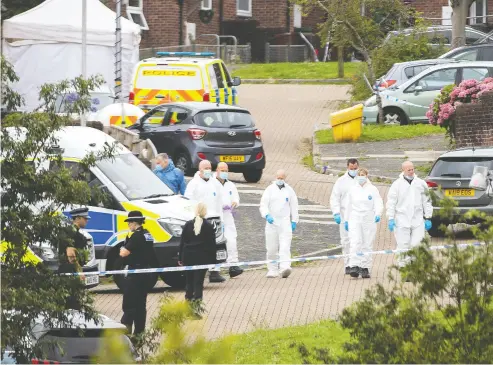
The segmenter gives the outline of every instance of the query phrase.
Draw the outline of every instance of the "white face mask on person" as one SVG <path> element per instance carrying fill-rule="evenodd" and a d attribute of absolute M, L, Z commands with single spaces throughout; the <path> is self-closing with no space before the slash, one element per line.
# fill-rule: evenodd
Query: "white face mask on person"
<path fill-rule="evenodd" d="M 285 181 L 281 179 L 277 179 L 279 180 L 276 180 L 276 184 L 279 186 L 283 186 L 285 183 Z"/>
<path fill-rule="evenodd" d="M 357 182 L 361 185 L 364 185 L 367 181 L 367 177 L 365 176 L 357 176 L 356 178 Z"/>
<path fill-rule="evenodd" d="M 357 170 L 348 170 L 348 174 L 352 177 L 354 178 L 357 174 Z"/>
<path fill-rule="evenodd" d="M 203 174 L 204 178 L 208 179 L 211 178 L 212 174 L 212 171 L 209 169 L 207 169 L 203 171 Z"/>
<path fill-rule="evenodd" d="M 405 179 L 409 181 L 412 181 L 414 179 L 415 175 L 413 174 L 409 176 L 405 175 L 404 176 Z"/>

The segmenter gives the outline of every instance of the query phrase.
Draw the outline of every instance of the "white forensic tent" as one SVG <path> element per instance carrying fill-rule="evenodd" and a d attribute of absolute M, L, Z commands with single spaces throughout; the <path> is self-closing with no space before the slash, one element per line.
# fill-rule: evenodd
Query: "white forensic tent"
<path fill-rule="evenodd" d="M 7 60 L 11 62 L 20 80 L 13 87 L 23 96 L 26 104 L 23 109 L 29 111 L 39 106 L 38 93 L 41 85 L 48 82 L 55 82 L 76 77 L 81 75 L 82 59 L 82 0 L 47 0 L 38 6 L 3 22 L 3 53 Z M 87 0 L 87 46 L 86 50 L 87 68 L 87 77 L 98 74 L 102 75 L 109 86 L 114 88 L 116 28 L 115 24 L 116 14 L 98 0 Z M 122 86 L 124 98 L 128 95 L 134 65 L 139 61 L 140 26 L 122 16 L 121 20 L 122 42 Z"/>

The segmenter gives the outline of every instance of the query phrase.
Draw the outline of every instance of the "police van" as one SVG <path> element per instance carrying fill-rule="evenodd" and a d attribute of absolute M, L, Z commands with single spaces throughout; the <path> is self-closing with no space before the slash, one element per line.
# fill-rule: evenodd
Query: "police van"
<path fill-rule="evenodd" d="M 91 218 L 85 229 L 93 238 L 96 256 L 100 271 L 119 270 L 125 267 L 119 256 L 119 251 L 129 233 L 126 219 L 129 211 L 136 210 L 141 211 L 146 218 L 144 226 L 154 238 L 154 247 L 160 267 L 171 267 L 178 266 L 178 254 L 183 225 L 189 220 L 194 219 L 196 203 L 180 195 L 176 195 L 142 162 L 129 150 L 110 136 L 99 130 L 87 127 L 65 127 L 56 133 L 55 137 L 58 141 L 57 149 L 61 155 L 65 166 L 72 170 L 74 178 L 84 177 L 93 191 L 99 191 L 99 194 L 93 194 L 92 202 L 88 207 Z M 89 154 L 101 152 L 107 144 L 116 146 L 113 157 L 98 161 L 86 174 L 79 163 Z M 225 262 L 227 258 L 226 243 L 223 233 L 220 217 L 206 217 L 216 229 L 217 262 Z M 171 287 L 181 288 L 185 286 L 184 272 L 161 273 L 162 280 Z M 116 275 L 114 279 L 118 287 L 122 288 L 124 284 L 123 275 Z M 58 168 L 56 163 L 46 160 L 46 165 L 42 168 Z M 64 214 L 68 216 L 73 206 L 67 208 Z M 156 275 L 151 287 L 155 285 L 157 278 Z"/>
<path fill-rule="evenodd" d="M 202 101 L 233 105 L 238 105 L 238 97 L 236 87 L 241 84 L 241 79 L 237 77 L 232 78 L 226 66 L 222 60 L 215 57 L 214 53 L 178 52 L 157 52 L 157 57 L 145 59 L 139 62 L 134 69 L 129 102 L 141 108 L 146 112 L 158 105 L 173 102 Z"/>

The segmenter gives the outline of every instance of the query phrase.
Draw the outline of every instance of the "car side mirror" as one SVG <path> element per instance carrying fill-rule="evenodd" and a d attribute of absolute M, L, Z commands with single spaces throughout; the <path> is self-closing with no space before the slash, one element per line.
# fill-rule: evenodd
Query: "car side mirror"
<path fill-rule="evenodd" d="M 234 77 L 233 80 L 232 84 L 234 85 L 232 86 L 237 86 L 241 85 L 241 78 L 239 77 Z"/>
<path fill-rule="evenodd" d="M 417 86 L 416 86 L 414 90 L 415 94 L 417 94 L 423 91 L 424 90 L 423 86 L 419 85 Z"/>

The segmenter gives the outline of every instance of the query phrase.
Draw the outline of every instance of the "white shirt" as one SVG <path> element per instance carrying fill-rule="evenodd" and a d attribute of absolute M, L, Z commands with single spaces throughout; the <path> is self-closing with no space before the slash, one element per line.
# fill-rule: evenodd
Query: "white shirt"
<path fill-rule="evenodd" d="M 330 198 L 330 205 L 333 215 L 340 214 L 343 222 L 346 216 L 345 212 L 345 208 L 347 203 L 347 194 L 350 188 L 359 185 L 354 178 L 352 178 L 347 171 L 344 175 L 338 178 L 332 190 Z"/>
<path fill-rule="evenodd" d="M 383 201 L 377 188 L 369 181 L 368 181 L 362 186 L 358 183 L 352 186 L 348 192 L 347 195 L 345 211 L 345 220 L 347 221 L 352 213 L 362 216 L 369 214 L 372 216 L 381 216 L 383 209 Z"/>
<path fill-rule="evenodd" d="M 219 217 L 223 220 L 223 212 L 222 207 L 223 207 L 221 190 L 219 190 L 218 183 L 212 175 L 207 181 L 200 177 L 200 172 L 197 172 L 192 180 L 187 185 L 184 197 L 203 203 L 207 206 L 207 217 Z"/>
<path fill-rule="evenodd" d="M 290 218 L 292 222 L 298 223 L 299 219 L 298 208 L 298 199 L 293 189 L 286 183 L 282 189 L 274 182 L 267 187 L 262 196 L 260 204 L 260 213 L 264 218 L 269 214 L 274 218 Z"/>

